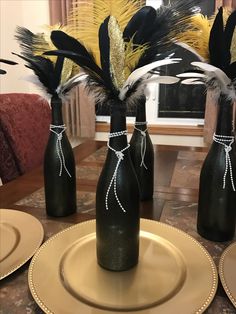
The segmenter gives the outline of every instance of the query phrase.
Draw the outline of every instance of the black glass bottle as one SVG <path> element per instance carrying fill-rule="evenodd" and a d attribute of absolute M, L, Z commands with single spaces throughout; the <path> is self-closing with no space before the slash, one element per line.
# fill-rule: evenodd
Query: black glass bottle
<path fill-rule="evenodd" d="M 73 150 L 65 132 L 65 127 L 63 123 L 62 112 L 62 101 L 57 96 L 53 96 L 51 100 L 52 118 L 52 122 L 50 128 L 51 131 L 49 137 L 48 143 L 45 151 L 44 162 L 44 183 L 45 191 L 46 211 L 49 216 L 56 216 L 54 217 L 66 216 L 76 212 L 76 185 L 75 164 Z"/>
<path fill-rule="evenodd" d="M 140 197 L 141 201 L 148 200 L 152 199 L 153 195 L 154 185 L 154 151 L 152 142 L 148 132 L 147 124 L 146 119 L 146 100 L 145 96 L 140 99 L 140 101 L 137 105 L 136 119 L 134 131 L 130 141 L 130 151 L 132 162 L 133 163 L 140 187 Z"/>
<path fill-rule="evenodd" d="M 109 139 L 109 146 L 106 159 L 97 185 L 96 200 L 96 228 L 97 256 L 98 264 L 106 269 L 114 271 L 121 271 L 129 269 L 138 263 L 139 249 L 139 206 L 140 202 L 139 195 L 139 188 L 137 178 L 131 161 L 127 137 L 125 132 L 126 128 L 126 119 L 125 106 L 122 102 L 113 100 L 110 105 L 111 111 L 111 118 L 110 131 L 114 136 Z"/>
<path fill-rule="evenodd" d="M 200 176 L 199 201 L 198 206 L 197 229 L 200 235 L 212 241 L 227 241 L 232 239 L 235 231 L 236 211 L 236 193 L 235 189 L 236 185 L 236 150 L 233 132 L 233 123 L 232 112 L 233 106 L 232 101 L 228 99 L 225 95 L 221 95 L 219 101 L 219 107 L 216 131 L 212 145 L 203 164 Z"/>

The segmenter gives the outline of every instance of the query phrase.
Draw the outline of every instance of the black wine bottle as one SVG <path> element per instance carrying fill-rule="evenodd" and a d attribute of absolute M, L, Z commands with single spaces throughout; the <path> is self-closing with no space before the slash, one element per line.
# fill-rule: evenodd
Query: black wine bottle
<path fill-rule="evenodd" d="M 227 241 L 232 239 L 235 231 L 236 211 L 236 154 L 235 139 L 233 133 L 233 125 L 232 110 L 233 106 L 232 101 L 228 99 L 225 95 L 220 95 L 219 107 L 216 131 L 213 138 L 213 142 L 204 162 L 201 171 L 200 177 L 199 200 L 198 206 L 197 229 L 199 234 L 205 238 L 214 241 Z"/>
<path fill-rule="evenodd" d="M 96 228 L 97 256 L 98 264 L 106 269 L 114 271 L 121 271 L 129 269 L 138 263 L 139 249 L 139 206 L 140 202 L 139 195 L 139 188 L 137 178 L 131 161 L 126 132 L 126 122 L 125 107 L 123 103 L 118 101 L 111 101 L 111 113 L 110 136 L 108 144 L 108 150 L 106 159 L 97 185 L 96 200 Z"/>
<path fill-rule="evenodd" d="M 46 211 L 49 216 L 56 216 L 54 217 L 66 216 L 76 212 L 76 186 L 75 163 L 72 147 L 65 132 L 65 125 L 63 124 L 62 111 L 62 101 L 56 96 L 51 98 L 52 118 L 52 122 L 50 126 L 50 133 L 49 138 L 45 152 L 44 161 L 44 181 L 45 193 Z"/>

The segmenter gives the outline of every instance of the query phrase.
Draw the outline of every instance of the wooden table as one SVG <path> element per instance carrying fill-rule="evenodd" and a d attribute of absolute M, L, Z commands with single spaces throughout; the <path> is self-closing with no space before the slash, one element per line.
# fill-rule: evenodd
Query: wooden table
<path fill-rule="evenodd" d="M 196 231 L 196 221 L 198 194 L 199 175 L 202 163 L 206 155 L 206 148 L 200 148 L 155 145 L 155 183 L 153 200 L 141 203 L 141 217 L 149 219 L 159 220 L 183 230 L 198 240 L 209 252 L 218 267 L 219 259 L 223 251 L 230 243 L 215 243 L 201 238 Z M 95 201 L 96 185 L 106 154 L 106 143 L 92 140 L 83 143 L 74 149 L 77 168 L 77 213 L 67 217 L 59 218 L 48 217 L 45 212 L 42 166 L 23 176 L 11 182 L 0 187 L 0 208 L 8 208 L 20 210 L 31 214 L 40 220 L 44 228 L 46 240 L 54 234 L 76 223 L 95 218 Z M 29 290 L 27 280 L 29 261 L 26 264 L 0 282 L 0 314 L 43 313 L 34 301 Z M 220 283 L 217 292 L 212 303 L 205 312 L 209 314 L 236 313 L 235 309 L 227 297 Z"/>

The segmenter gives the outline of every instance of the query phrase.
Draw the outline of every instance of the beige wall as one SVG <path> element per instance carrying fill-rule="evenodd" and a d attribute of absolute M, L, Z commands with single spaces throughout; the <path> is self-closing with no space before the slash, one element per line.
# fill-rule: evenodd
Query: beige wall
<path fill-rule="evenodd" d="M 9 66 L 2 64 L 0 66 L 6 70 L 8 74 L 0 76 L 0 93 L 19 92 L 34 93 L 32 92 L 42 93 L 35 85 L 24 80 L 24 77 L 32 74 L 33 72 L 23 66 L 24 62 L 19 58 L 11 54 L 11 52 L 20 52 L 18 44 L 14 38 L 15 29 L 17 25 L 25 27 L 29 29 L 33 32 L 42 32 L 42 26 L 49 23 L 48 0 L 0 0 L 0 58 L 10 59 L 19 63 L 21 65 Z"/>

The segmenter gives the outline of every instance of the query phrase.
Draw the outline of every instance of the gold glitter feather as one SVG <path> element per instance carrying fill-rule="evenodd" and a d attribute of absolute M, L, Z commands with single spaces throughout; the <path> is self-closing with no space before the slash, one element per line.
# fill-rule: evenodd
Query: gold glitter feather
<path fill-rule="evenodd" d="M 123 38 L 123 34 L 119 27 L 118 23 L 115 17 L 111 15 L 109 20 L 108 27 L 108 31 L 110 43 L 110 72 L 115 86 L 119 89 L 122 87 L 125 81 L 124 71 L 125 63 L 125 46 Z"/>
<path fill-rule="evenodd" d="M 72 3 L 72 10 L 70 13 L 68 20 L 68 25 L 72 30 L 76 39 L 80 41 L 88 48 L 93 52 L 97 64 L 100 65 L 100 57 L 98 33 L 99 28 L 102 23 L 107 16 L 114 16 L 116 19 L 122 32 L 130 19 L 142 6 L 135 0 L 95 0 L 92 2 L 86 2 L 83 0 L 74 0 Z"/>

